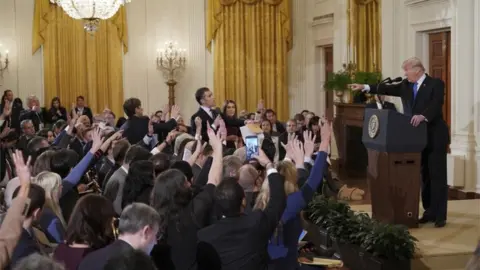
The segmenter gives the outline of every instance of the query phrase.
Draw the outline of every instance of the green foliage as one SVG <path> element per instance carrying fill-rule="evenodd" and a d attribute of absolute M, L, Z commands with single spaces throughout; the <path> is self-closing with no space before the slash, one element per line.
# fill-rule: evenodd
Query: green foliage
<path fill-rule="evenodd" d="M 348 85 L 352 83 L 352 80 L 350 75 L 347 71 L 343 70 L 341 70 L 341 71 L 329 73 L 327 77 L 327 79 L 324 85 L 324 89 L 326 90 L 333 91 L 348 91 Z"/>
<path fill-rule="evenodd" d="M 412 259 L 415 252 L 415 242 L 418 240 L 411 236 L 406 227 L 398 225 L 383 224 L 372 219 L 365 213 L 354 213 L 347 204 L 332 199 L 328 199 L 321 195 L 315 197 L 310 203 L 305 212 L 307 219 L 319 227 L 324 229 L 328 232 L 329 236 L 338 240 L 360 246 L 368 252 L 376 256 L 387 259 L 404 260 Z"/>
<path fill-rule="evenodd" d="M 366 72 L 360 71 L 355 73 L 355 80 L 354 78 L 355 83 L 364 84 L 375 84 L 379 83 L 382 79 L 382 74 L 379 72 Z"/>

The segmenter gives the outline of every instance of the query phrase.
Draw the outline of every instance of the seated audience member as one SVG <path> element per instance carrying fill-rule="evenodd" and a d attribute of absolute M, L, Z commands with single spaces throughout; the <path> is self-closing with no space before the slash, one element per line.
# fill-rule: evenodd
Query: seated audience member
<path fill-rule="evenodd" d="M 144 270 L 155 270 L 157 269 L 149 256 L 142 251 L 136 250 L 127 250 L 118 254 L 109 259 L 105 266 L 102 270 L 135 270 L 139 269 Z"/>
<path fill-rule="evenodd" d="M 37 175 L 32 181 L 32 183 L 39 185 L 45 190 L 45 206 L 40 217 L 39 223 L 40 227 L 45 234 L 49 242 L 54 243 L 63 243 L 66 225 L 59 203 L 59 198 L 61 194 L 62 184 L 62 179 L 58 174 L 45 171 Z"/>
<path fill-rule="evenodd" d="M 67 126 L 67 122 L 63 120 L 59 120 L 55 122 L 52 128 L 52 130 L 54 134 L 55 137 L 59 136 L 59 135 L 63 129 Z"/>
<path fill-rule="evenodd" d="M 141 160 L 132 163 L 129 169 L 125 182 L 123 190 L 122 203 L 122 209 L 133 202 L 137 202 L 144 203 L 148 205 L 150 201 L 150 195 L 153 188 L 154 180 L 154 169 L 152 161 Z"/>
<path fill-rule="evenodd" d="M 270 199 L 265 210 L 255 210 L 247 215 L 243 214 L 245 207 L 245 194 L 242 188 L 234 178 L 225 179 L 215 190 L 215 202 L 218 220 L 214 224 L 202 229 L 198 233 L 199 244 L 197 250 L 198 270 L 213 270 L 220 269 L 224 270 L 237 269 L 266 269 L 268 264 L 268 255 L 266 247 L 278 223 L 285 206 L 286 199 L 284 185 L 284 178 L 279 174 L 263 151 L 261 151 L 258 160 L 268 171 L 268 182 L 270 186 Z"/>
<path fill-rule="evenodd" d="M 136 161 L 147 160 L 151 157 L 151 153 L 143 147 L 138 145 L 132 145 L 126 153 L 123 165 L 112 174 L 105 187 L 104 195 L 113 202 L 114 208 L 117 214 L 120 214 L 122 211 L 122 200 L 125 181 L 128 174 L 130 164 Z"/>
<path fill-rule="evenodd" d="M 76 270 L 82 260 L 90 253 L 111 244 L 114 240 L 114 235 L 112 225 L 115 214 L 112 203 L 104 197 L 99 195 L 90 194 L 81 198 L 77 203 L 74 209 L 66 230 L 65 242 L 58 245 L 53 255 L 54 259 L 64 264 L 66 270 Z"/>
<path fill-rule="evenodd" d="M 184 173 L 176 169 L 171 169 L 164 172 L 156 178 L 152 198 L 151 205 L 155 208 L 162 218 L 160 224 L 160 228 L 162 235 L 159 242 L 151 253 L 156 265 L 159 269 L 192 269 L 195 265 L 197 234 L 198 230 L 206 226 L 210 220 L 213 203 L 213 196 L 216 186 L 221 182 L 222 164 L 222 156 L 223 145 L 220 139 L 219 135 L 215 135 L 214 131 L 209 127 L 207 130 L 211 145 L 213 149 L 213 160 L 211 168 L 205 166 L 196 182 L 206 186 L 195 196 L 190 183 Z M 208 172 L 208 176 L 204 172 L 204 170 Z"/>
<path fill-rule="evenodd" d="M 123 252 L 134 249 L 142 251 L 149 255 L 157 240 L 157 236 L 159 229 L 159 225 L 161 222 L 160 215 L 150 206 L 140 203 L 133 203 L 125 208 L 120 217 L 119 222 L 119 233 L 118 240 L 105 247 L 88 254 L 79 265 L 78 270 L 103 270 L 109 259 Z"/>
<path fill-rule="evenodd" d="M 41 253 L 42 247 L 38 243 L 33 232 L 33 223 L 39 220 L 43 208 L 45 203 L 45 192 L 42 187 L 31 183 L 28 195 L 29 200 L 30 198 L 30 204 L 26 213 L 25 218 L 22 225 L 23 230 L 19 240 L 11 256 L 10 265 L 9 269 L 15 266 L 21 259 L 30 255 L 34 253 Z M 21 187 L 18 187 L 13 194 L 13 200 L 17 196 Z"/>
<path fill-rule="evenodd" d="M 67 121 L 68 119 L 68 114 L 66 108 L 61 105 L 60 100 L 58 97 L 54 97 L 51 102 L 51 106 L 49 110 L 45 113 L 46 118 L 46 122 L 51 125 L 52 125 L 59 120 L 62 120 Z"/>
<path fill-rule="evenodd" d="M 38 130 L 42 129 L 45 123 L 45 115 L 46 111 L 45 108 L 40 107 L 40 103 L 38 98 L 36 96 L 32 95 L 28 97 L 27 98 L 27 107 L 25 110 L 20 113 L 19 118 L 20 121 L 29 120 L 31 120 L 34 128 L 34 130 L 39 131 Z"/>
<path fill-rule="evenodd" d="M 24 258 L 18 262 L 14 269 L 15 270 L 66 270 L 63 265 L 59 264 L 61 263 L 56 262 L 51 258 L 50 257 L 38 254 L 32 254 L 27 257 Z"/>

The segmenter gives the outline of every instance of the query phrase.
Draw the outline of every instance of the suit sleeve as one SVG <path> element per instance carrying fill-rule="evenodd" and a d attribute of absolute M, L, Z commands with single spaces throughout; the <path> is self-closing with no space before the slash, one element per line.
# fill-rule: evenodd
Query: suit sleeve
<path fill-rule="evenodd" d="M 284 186 L 284 177 L 277 173 L 272 173 L 268 176 L 268 180 L 270 189 L 270 198 L 267 206 L 264 211 L 264 220 L 262 220 L 261 226 L 263 226 L 263 231 L 268 234 L 266 236 L 268 239 L 277 226 L 280 220 L 286 205 L 286 198 Z"/>
<path fill-rule="evenodd" d="M 227 117 L 226 116 L 222 114 L 222 117 L 227 127 L 239 127 L 237 128 L 244 126 L 245 122 L 245 121 L 240 119 Z"/>
<path fill-rule="evenodd" d="M 434 121 L 436 118 L 441 117 L 443 105 L 444 103 L 444 97 L 445 85 L 443 81 L 438 79 L 437 79 L 432 91 L 432 96 L 430 101 L 427 107 L 423 112 L 422 114 L 427 120 L 428 121 Z"/>
<path fill-rule="evenodd" d="M 405 82 L 401 82 L 403 83 L 394 84 L 386 85 L 388 84 L 376 85 L 369 85 L 370 90 L 365 91 L 370 94 L 384 95 L 395 96 L 400 97 L 402 94 L 402 88 Z"/>
<path fill-rule="evenodd" d="M 168 132 L 167 133 L 176 128 L 177 124 L 177 121 L 173 118 L 168 121 L 164 123 L 158 123 L 154 125 L 154 133 L 156 134 L 160 134 L 164 132 Z"/>

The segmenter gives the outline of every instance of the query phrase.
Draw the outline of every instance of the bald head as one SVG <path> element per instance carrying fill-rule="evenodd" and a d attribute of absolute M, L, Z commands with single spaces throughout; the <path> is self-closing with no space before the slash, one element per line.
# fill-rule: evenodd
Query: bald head
<path fill-rule="evenodd" d="M 258 178 L 258 173 L 256 169 L 251 165 L 247 164 L 242 166 L 239 170 L 239 179 L 238 181 L 240 185 L 244 190 L 246 192 L 250 192 L 254 191 L 256 179 Z"/>

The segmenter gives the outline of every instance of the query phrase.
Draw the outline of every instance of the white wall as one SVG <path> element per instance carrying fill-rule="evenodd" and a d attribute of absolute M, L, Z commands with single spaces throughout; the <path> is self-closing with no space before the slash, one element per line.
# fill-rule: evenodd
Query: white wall
<path fill-rule="evenodd" d="M 347 62 L 347 19 L 346 15 L 347 5 L 347 0 L 293 0 L 293 9 L 292 13 L 293 19 L 294 46 L 290 54 L 289 86 L 290 102 L 290 111 L 292 116 L 304 109 L 307 109 L 321 115 L 325 109 L 325 94 L 323 88 L 325 77 L 323 53 L 323 46 L 333 45 L 334 49 L 334 70 L 340 70 L 343 63 Z"/>
<path fill-rule="evenodd" d="M 480 0 L 382 0 L 382 61 L 383 73 L 392 76 L 403 75 L 400 68 L 403 60 L 412 56 L 416 56 L 422 59 L 428 68 L 428 33 L 432 31 L 447 28 L 451 28 L 451 76 L 452 80 L 451 91 L 451 114 L 452 136 L 451 153 L 448 159 L 448 175 L 449 185 L 461 187 L 467 191 L 473 191 L 480 192 L 480 177 L 479 173 L 480 165 L 480 114 L 480 76 L 480 23 L 478 14 L 480 14 Z"/>
<path fill-rule="evenodd" d="M 43 85 L 42 62 L 41 52 L 39 51 L 34 55 L 32 55 L 32 23 L 34 8 L 34 0 L 2 0 L 0 11 L 0 43 L 1 45 L 0 50 L 3 54 L 5 50 L 9 50 L 9 57 L 10 63 L 8 69 L 4 72 L 3 81 L 0 77 L 0 90 L 3 95 L 3 90 L 10 89 L 19 97 L 23 99 L 32 94 L 37 96 L 43 101 Z"/>
<path fill-rule="evenodd" d="M 194 92 L 199 88 L 205 86 L 213 88 L 213 56 L 205 50 L 205 0 L 135 0 L 127 5 L 127 12 L 129 36 L 129 52 L 125 55 L 124 70 L 124 94 L 125 98 L 134 96 L 140 98 L 146 111 L 153 112 L 168 102 L 168 88 L 160 70 L 156 69 L 156 50 L 164 48 L 164 43 L 169 40 L 176 40 L 180 47 L 187 49 L 187 66 L 186 71 L 176 88 L 176 101 L 181 107 L 183 115 L 188 119 L 199 108 L 194 97 Z"/>

